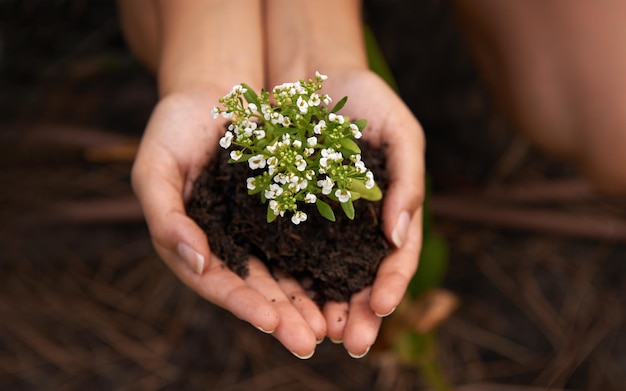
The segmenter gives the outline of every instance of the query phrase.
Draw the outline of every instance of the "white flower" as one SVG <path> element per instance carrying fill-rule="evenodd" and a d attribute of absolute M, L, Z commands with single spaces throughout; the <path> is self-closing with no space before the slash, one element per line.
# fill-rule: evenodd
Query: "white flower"
<path fill-rule="evenodd" d="M 315 147 L 313 146 L 317 145 L 317 138 L 313 136 L 308 138 L 306 142 L 308 147 Z"/>
<path fill-rule="evenodd" d="M 272 154 L 274 154 L 275 153 L 277 148 L 278 148 L 279 144 L 278 142 L 275 142 L 271 145 L 267 145 L 265 149 Z"/>
<path fill-rule="evenodd" d="M 270 185 L 269 189 L 265 189 L 265 198 L 268 199 L 274 199 L 279 196 L 283 193 L 283 191 L 282 187 L 277 184 L 274 183 Z"/>
<path fill-rule="evenodd" d="M 316 80 L 319 81 L 323 81 L 327 79 L 327 75 L 322 74 L 318 71 L 315 72 Z"/>
<path fill-rule="evenodd" d="M 232 95 L 239 93 L 243 94 L 244 93 L 248 90 L 241 85 L 239 84 L 234 86 L 233 87 L 230 93 Z"/>
<path fill-rule="evenodd" d="M 284 134 L 282 137 L 282 143 L 287 146 L 291 144 L 291 139 L 289 134 Z"/>
<path fill-rule="evenodd" d="M 322 194 L 327 195 L 331 193 L 334 184 L 331 178 L 327 176 L 326 176 L 324 180 L 318 180 L 317 182 L 317 186 L 322 188 Z"/>
<path fill-rule="evenodd" d="M 299 110 L 302 114 L 306 114 L 309 106 L 307 102 L 300 96 L 301 97 L 298 97 L 296 104 L 297 105 Z"/>
<path fill-rule="evenodd" d="M 224 135 L 220 140 L 219 143 L 222 148 L 227 149 L 230 147 L 232 141 L 234 136 L 233 135 L 230 131 L 226 131 Z"/>
<path fill-rule="evenodd" d="M 303 152 L 304 156 L 308 157 L 312 155 L 314 153 L 314 149 L 312 148 L 305 148 Z"/>
<path fill-rule="evenodd" d="M 258 154 L 258 155 L 253 156 L 248 160 L 249 166 L 252 170 L 256 169 L 263 168 L 266 166 L 266 160 L 262 154 Z"/>
<path fill-rule="evenodd" d="M 308 185 L 308 181 L 304 178 L 295 175 L 290 178 L 290 182 L 294 184 L 296 188 L 296 191 L 305 190 Z"/>
<path fill-rule="evenodd" d="M 339 152 L 331 148 L 326 148 L 321 151 L 322 158 L 320 160 L 320 165 L 326 169 L 328 165 L 328 161 L 332 161 L 341 162 L 343 159 L 343 155 Z"/>
<path fill-rule="evenodd" d="M 355 167 L 358 173 L 365 173 L 367 169 L 366 168 L 364 162 L 359 160 L 360 161 L 355 162 Z"/>
<path fill-rule="evenodd" d="M 375 185 L 373 174 L 370 170 L 366 173 L 366 177 L 367 179 L 365 183 L 365 187 L 368 189 L 372 189 Z"/>
<path fill-rule="evenodd" d="M 260 140 L 261 139 L 265 138 L 265 131 L 262 129 L 257 129 L 259 130 L 255 130 L 254 133 L 255 137 Z"/>
<path fill-rule="evenodd" d="M 221 113 L 223 118 L 228 119 L 232 119 L 234 115 L 234 112 L 230 111 L 222 111 Z"/>
<path fill-rule="evenodd" d="M 298 171 L 303 171 L 305 170 L 307 165 L 306 161 L 301 155 L 297 155 L 295 159 L 295 161 L 296 167 Z"/>
<path fill-rule="evenodd" d="M 257 107 L 256 104 L 252 103 L 250 103 L 248 104 L 248 108 L 252 113 L 253 111 L 253 113 L 257 111 Z"/>
<path fill-rule="evenodd" d="M 275 112 L 271 114 L 271 120 L 272 124 L 277 125 L 283 122 L 284 117 L 282 114 Z"/>
<path fill-rule="evenodd" d="M 289 177 L 285 174 L 283 173 L 279 173 L 275 175 L 273 179 L 276 183 L 285 184 L 289 181 Z"/>
<path fill-rule="evenodd" d="M 292 144 L 295 148 L 299 148 L 298 149 L 302 147 L 302 142 L 299 140 L 294 140 L 292 143 Z"/>
<path fill-rule="evenodd" d="M 322 97 L 322 101 L 327 105 L 331 103 L 332 101 L 331 97 L 329 95 L 325 94 Z"/>
<path fill-rule="evenodd" d="M 230 155 L 231 159 L 235 160 L 236 161 L 242 158 L 243 154 L 241 151 L 237 150 L 233 151 L 231 151 Z"/>
<path fill-rule="evenodd" d="M 283 116 L 281 123 L 284 127 L 289 127 L 291 123 L 291 121 L 289 117 L 285 116 Z"/>
<path fill-rule="evenodd" d="M 335 122 L 341 124 L 343 124 L 345 119 L 344 116 L 335 113 L 331 113 L 328 115 L 328 119 L 332 122 Z"/>
<path fill-rule="evenodd" d="M 220 111 L 218 107 L 216 106 L 214 106 L 211 111 L 211 114 L 213 119 L 217 119 L 220 113 Z"/>
<path fill-rule="evenodd" d="M 296 211 L 291 218 L 291 220 L 293 224 L 297 225 L 307 220 L 307 214 L 301 211 Z"/>
<path fill-rule="evenodd" d="M 341 203 L 344 203 L 350 200 L 351 196 L 351 193 L 347 190 L 343 189 L 345 190 L 337 189 L 334 194 L 338 198 Z"/>
<path fill-rule="evenodd" d="M 251 177 L 247 178 L 247 189 L 251 190 L 255 190 L 256 188 L 256 178 L 254 177 Z"/>
<path fill-rule="evenodd" d="M 316 93 L 312 93 L 308 101 L 308 105 L 311 106 L 319 106 L 319 105 L 321 102 L 321 100 L 318 94 Z"/>
<path fill-rule="evenodd" d="M 269 203 L 269 206 L 276 216 L 280 215 L 280 216 L 284 215 L 284 211 L 282 211 L 280 210 L 280 206 L 277 201 L 273 200 L 272 199 Z"/>
<path fill-rule="evenodd" d="M 326 130 L 326 123 L 324 120 L 320 120 L 314 127 L 314 133 L 317 134 L 322 134 L 323 131 Z"/>
<path fill-rule="evenodd" d="M 317 199 L 316 195 L 311 193 L 307 193 L 304 200 L 307 203 L 315 203 Z"/>
<path fill-rule="evenodd" d="M 350 128 L 352 132 L 355 139 L 360 139 L 362 136 L 362 134 L 359 129 L 357 125 L 353 124 L 350 124 Z"/>

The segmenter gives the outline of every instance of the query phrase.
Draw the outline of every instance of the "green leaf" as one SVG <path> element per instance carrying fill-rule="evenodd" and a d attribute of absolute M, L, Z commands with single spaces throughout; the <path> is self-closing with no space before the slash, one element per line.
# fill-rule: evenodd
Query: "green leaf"
<path fill-rule="evenodd" d="M 249 85 L 242 83 L 242 87 L 246 89 L 246 92 L 244 94 L 245 99 L 249 102 L 247 103 L 254 103 L 260 110 L 260 106 L 257 94 L 255 92 Z"/>
<path fill-rule="evenodd" d="M 352 122 L 359 128 L 360 132 L 361 131 L 365 128 L 368 122 L 366 119 L 360 119 Z"/>
<path fill-rule="evenodd" d="M 424 235 L 418 270 L 414 275 L 409 284 L 407 291 L 411 298 L 415 298 L 423 293 L 440 285 L 445 277 L 447 271 L 448 265 L 449 250 L 446 241 L 440 236 L 431 232 Z"/>
<path fill-rule="evenodd" d="M 362 198 L 371 201 L 377 201 L 381 200 L 383 195 L 382 191 L 378 185 L 374 183 L 374 187 L 371 189 L 366 188 L 363 180 L 353 179 L 352 180 L 348 187 L 349 190 L 355 192 L 359 193 Z"/>
<path fill-rule="evenodd" d="M 365 41 L 368 60 L 369 68 L 377 74 L 393 89 L 397 92 L 398 88 L 392 73 L 386 60 L 371 29 L 366 25 L 364 29 Z"/>
<path fill-rule="evenodd" d="M 340 203 L 343 210 L 347 217 L 351 220 L 353 220 L 355 216 L 355 211 L 353 203 L 351 199 L 344 203 Z"/>
<path fill-rule="evenodd" d="M 269 206 L 268 205 L 267 212 L 267 222 L 270 223 L 276 220 L 277 216 Z"/>
<path fill-rule="evenodd" d="M 318 211 L 322 216 L 328 220 L 333 222 L 337 220 L 336 219 L 333 211 L 329 204 L 323 201 L 318 198 L 316 201 L 316 206 Z"/>
<path fill-rule="evenodd" d="M 361 150 L 357 144 L 352 139 L 348 138 L 344 138 L 339 141 L 339 142 L 342 146 L 351 151 L 355 153 L 361 153 Z"/>
<path fill-rule="evenodd" d="M 348 97 L 346 96 L 339 101 L 337 103 L 333 108 L 331 111 L 331 113 L 335 113 L 343 108 L 347 101 Z"/>

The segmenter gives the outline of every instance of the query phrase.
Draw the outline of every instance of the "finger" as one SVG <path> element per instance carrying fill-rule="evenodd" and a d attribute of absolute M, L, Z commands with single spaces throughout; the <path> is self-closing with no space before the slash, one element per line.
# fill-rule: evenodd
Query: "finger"
<path fill-rule="evenodd" d="M 310 358 L 314 354 L 317 343 L 317 337 L 303 316 L 294 305 L 292 301 L 282 290 L 264 265 L 257 259 L 253 257 L 249 263 L 249 274 L 246 278 L 246 282 L 250 287 L 264 296 L 278 314 L 279 318 L 279 323 L 275 330 L 272 334 L 289 350 L 298 358 L 306 359 Z"/>
<path fill-rule="evenodd" d="M 343 343 L 350 356 L 354 358 L 361 358 L 365 356 L 376 340 L 382 319 L 374 314 L 369 305 L 371 288 L 367 288 L 362 291 L 355 294 L 350 300 L 349 315 L 343 338 Z"/>
<path fill-rule="evenodd" d="M 424 164 L 424 140 L 421 126 L 404 105 L 400 115 L 392 116 L 387 122 L 383 131 L 387 144 L 386 155 L 387 159 L 386 168 L 389 175 L 389 186 L 386 192 L 383 207 L 384 232 L 389 240 L 398 248 L 403 246 L 408 234 L 409 226 L 416 212 L 423 204 L 425 189 L 424 179 L 425 175 Z"/>
<path fill-rule="evenodd" d="M 158 144 L 147 138 L 142 142 L 132 173 L 133 187 L 140 201 L 155 248 L 161 257 L 181 280 L 204 298 L 224 308 L 240 318 L 263 330 L 272 331 L 277 327 L 279 318 L 275 310 L 262 296 L 247 286 L 243 280 L 226 268 L 222 262 L 211 254 L 206 235 L 185 213 L 182 195 L 184 180 L 176 162 L 167 151 L 160 148 Z"/>
<path fill-rule="evenodd" d="M 386 316 L 392 313 L 401 301 L 411 280 L 417 269 L 422 241 L 422 210 L 420 209 L 414 216 L 409 226 L 409 230 L 406 241 L 403 247 L 394 251 L 382 261 L 379 267 L 375 281 L 372 287 L 372 293 L 370 301 L 371 308 L 377 316 L 382 317 Z"/>
<path fill-rule="evenodd" d="M 293 306 L 297 309 L 309 326 L 315 335 L 318 343 L 322 341 L 326 335 L 327 326 L 324 317 L 317 304 L 312 300 L 299 282 L 283 273 L 275 271 L 274 276 L 278 285 L 283 292 L 290 300 Z"/>
<path fill-rule="evenodd" d="M 326 320 L 327 330 L 327 335 L 333 343 L 340 343 L 343 341 L 343 337 L 349 314 L 348 312 L 349 308 L 349 304 L 346 302 L 337 302 L 329 301 L 324 305 L 323 310 L 324 316 Z"/>
<path fill-rule="evenodd" d="M 184 261 L 188 268 L 196 273 L 201 274 L 208 265 L 210 251 L 206 236 L 202 230 L 185 213 L 182 196 L 183 180 L 175 162 L 168 161 L 168 155 L 164 153 L 161 160 L 157 162 L 153 161 L 151 151 L 147 152 L 141 147 L 132 173 L 133 188 L 139 200 L 155 246 L 163 252 L 176 253 L 180 259 Z"/>

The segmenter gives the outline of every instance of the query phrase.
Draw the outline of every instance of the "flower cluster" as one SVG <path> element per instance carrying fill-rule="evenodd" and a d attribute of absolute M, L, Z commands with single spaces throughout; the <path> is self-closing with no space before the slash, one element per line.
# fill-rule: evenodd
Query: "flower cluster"
<path fill-rule="evenodd" d="M 253 174 L 247 180 L 248 194 L 260 194 L 263 202 L 268 202 L 267 218 L 269 222 L 288 213 L 293 223 L 298 224 L 307 220 L 307 214 L 298 207 L 304 203 L 316 204 L 319 214 L 332 221 L 336 218 L 328 201 L 339 202 L 345 214 L 350 218 L 354 218 L 353 201 L 359 198 L 375 201 L 382 198 L 381 189 L 375 183 L 373 174 L 361 159 L 361 150 L 354 140 L 360 138 L 367 122 L 363 120 L 350 122 L 349 118 L 337 113 L 347 102 L 346 96 L 331 109 L 327 107 L 332 101 L 331 97 L 320 93 L 325 76 L 316 71 L 314 80 L 285 83 L 274 87 L 271 93 L 263 90 L 258 94 L 245 84 L 237 85 L 225 96 L 219 100 L 222 107 L 215 106 L 212 111 L 213 118 L 221 116 L 231 121 L 219 143 L 222 148 L 230 150 L 230 162 L 247 162 Z M 270 98 L 276 103 L 270 105 Z"/>

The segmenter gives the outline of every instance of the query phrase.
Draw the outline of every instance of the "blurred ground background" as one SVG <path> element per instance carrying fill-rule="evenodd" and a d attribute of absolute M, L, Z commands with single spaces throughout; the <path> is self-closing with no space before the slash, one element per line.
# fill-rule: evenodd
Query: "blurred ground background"
<path fill-rule="evenodd" d="M 324 341 L 311 361 L 299 361 L 269 337 L 200 299 L 178 282 L 156 257 L 129 186 L 129 152 L 140 135 L 156 100 L 155 80 L 139 66 L 125 48 L 118 26 L 113 2 L 101 0 L 0 1 L 0 390 L 118 389 L 303 390 L 424 390 L 419 374 L 371 354 L 361 360 L 350 359 L 342 347 Z M 427 165 L 433 181 L 432 206 L 437 230 L 445 236 L 450 250 L 450 267 L 444 286 L 459 295 L 461 306 L 439 330 L 439 357 L 445 373 L 456 388 L 467 390 L 621 390 L 626 384 L 625 277 L 626 204 L 620 199 L 605 199 L 594 194 L 571 168 L 547 157 L 527 145 L 494 108 L 465 51 L 448 2 L 431 0 L 422 2 L 367 0 L 367 19 L 378 38 L 407 103 L 423 123 L 428 139 Z"/>

